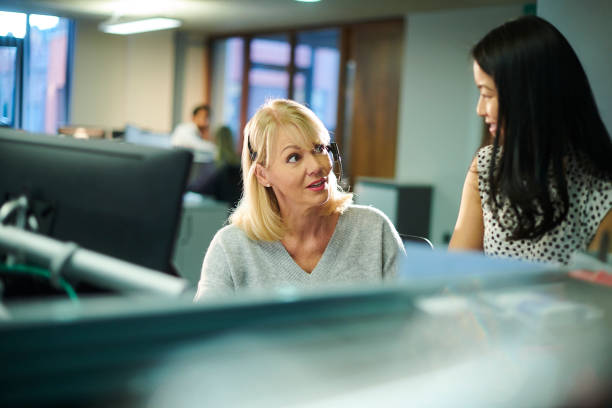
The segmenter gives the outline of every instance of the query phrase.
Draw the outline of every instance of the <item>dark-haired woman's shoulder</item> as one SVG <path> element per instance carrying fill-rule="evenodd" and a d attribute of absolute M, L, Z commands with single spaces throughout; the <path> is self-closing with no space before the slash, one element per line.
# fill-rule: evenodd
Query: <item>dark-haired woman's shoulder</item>
<path fill-rule="evenodd" d="M 477 171 L 481 173 L 485 172 L 489 167 L 492 158 L 493 156 L 494 146 L 490 144 L 482 147 L 478 150 L 474 161 L 470 170 Z M 501 148 L 498 147 L 497 154 L 498 158 L 501 153 Z"/>
<path fill-rule="evenodd" d="M 488 144 L 483 146 L 478 149 L 477 154 L 479 156 L 484 156 L 482 157 L 489 156 L 489 158 L 492 154 L 494 146 L 492 144 Z"/>

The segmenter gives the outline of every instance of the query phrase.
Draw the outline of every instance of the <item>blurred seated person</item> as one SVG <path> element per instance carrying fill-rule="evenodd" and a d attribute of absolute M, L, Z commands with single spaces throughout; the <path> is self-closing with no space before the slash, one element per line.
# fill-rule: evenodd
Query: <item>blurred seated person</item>
<path fill-rule="evenodd" d="M 217 147 L 217 152 L 213 168 L 206 166 L 202 166 L 196 179 L 187 186 L 187 190 L 191 191 L 204 195 L 209 195 L 220 201 L 228 202 L 231 208 L 236 208 L 242 192 L 242 182 L 240 164 L 240 159 L 234 148 L 233 135 L 231 129 L 226 126 L 222 126 L 216 131 L 215 136 Z"/>
<path fill-rule="evenodd" d="M 208 105 L 203 104 L 195 107 L 192 114 L 192 121 L 177 125 L 172 135 L 172 145 L 176 147 L 182 147 L 191 149 L 197 152 L 205 152 L 214 156 L 216 152 L 216 145 L 211 139 L 209 131 L 210 109 Z"/>
<path fill-rule="evenodd" d="M 467 174 L 458 217 L 449 249 L 481 250 L 488 255 L 562 264 L 567 264 L 574 251 L 606 249 L 604 235 L 612 230 L 612 142 L 598 111 L 588 80 L 579 60 L 568 42 L 554 26 L 541 18 L 529 16 L 506 23 L 494 29 L 475 45 L 472 51 L 474 79 L 481 95 L 475 110 L 488 126 L 492 143 L 479 150 Z"/>
<path fill-rule="evenodd" d="M 342 191 L 333 172 L 332 154 L 337 153 L 326 128 L 311 110 L 292 100 L 278 99 L 269 101 L 258 110 L 245 127 L 241 162 L 244 191 L 239 205 L 229 219 L 230 224 L 217 232 L 205 255 L 195 301 L 211 295 L 230 293 L 244 289 L 269 289 L 282 287 L 307 288 L 361 282 L 381 282 L 396 276 L 400 256 L 405 254 L 402 242 L 392 223 L 382 212 L 371 207 L 352 205 L 352 194 Z"/>

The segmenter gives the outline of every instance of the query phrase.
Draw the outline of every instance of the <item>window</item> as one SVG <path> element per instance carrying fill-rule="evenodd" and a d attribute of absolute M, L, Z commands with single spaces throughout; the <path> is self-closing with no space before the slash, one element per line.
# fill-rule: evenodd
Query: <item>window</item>
<path fill-rule="evenodd" d="M 35 132 L 57 133 L 58 128 L 68 122 L 70 65 L 73 25 L 70 20 L 53 16 L 31 14 L 0 12 L 0 119 L 1 125 L 21 128 Z"/>
<path fill-rule="evenodd" d="M 296 73 L 294 77 L 294 99 L 309 106 L 322 121 L 330 132 L 334 132 L 336 128 L 339 72 L 340 67 L 339 32 L 336 28 L 327 30 L 307 31 L 298 33 L 295 60 Z"/>
<path fill-rule="evenodd" d="M 289 98 L 289 67 L 291 56 L 291 50 L 288 35 L 275 35 L 273 36 L 259 36 L 252 39 L 250 45 L 249 93 L 249 99 L 247 115 L 250 118 L 267 99 L 276 98 Z"/>
<path fill-rule="evenodd" d="M 26 15 L 22 13 L 18 13 L 0 12 L 0 125 L 14 127 L 18 119 L 16 109 L 20 99 L 22 87 L 22 80 L 21 69 L 23 58 L 23 38 L 25 37 L 26 23 Z"/>
<path fill-rule="evenodd" d="M 340 57 L 339 45 L 340 39 L 340 29 L 334 29 L 308 30 L 262 35 L 233 37 L 213 40 L 212 45 L 213 54 L 212 63 L 212 104 L 218 112 L 213 112 L 213 126 L 228 125 L 234 132 L 237 143 L 240 139 L 240 133 L 245 123 L 268 98 L 290 98 L 309 106 L 333 134 L 337 125 L 337 110 Z"/>

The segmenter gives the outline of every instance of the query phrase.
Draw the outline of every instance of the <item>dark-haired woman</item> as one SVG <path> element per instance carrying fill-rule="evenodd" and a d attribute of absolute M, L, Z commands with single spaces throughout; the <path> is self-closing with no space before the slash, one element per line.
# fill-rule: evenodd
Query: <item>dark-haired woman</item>
<path fill-rule="evenodd" d="M 449 249 L 483 250 L 488 255 L 567 264 L 573 251 L 598 248 L 604 234 L 612 232 L 612 142 L 600 116 L 584 71 L 571 46 L 556 28 L 541 18 L 528 16 L 506 23 L 492 30 L 472 50 L 475 83 L 480 92 L 476 113 L 484 119 L 494 143 L 479 150 L 466 177 L 459 214 Z"/>

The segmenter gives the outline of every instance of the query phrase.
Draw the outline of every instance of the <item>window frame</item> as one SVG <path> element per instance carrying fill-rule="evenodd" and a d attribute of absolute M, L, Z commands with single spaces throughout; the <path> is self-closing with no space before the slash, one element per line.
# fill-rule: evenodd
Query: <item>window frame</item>
<path fill-rule="evenodd" d="M 338 30 L 338 49 L 339 53 L 338 82 L 336 121 L 336 130 L 334 134 L 334 140 L 342 147 L 342 136 L 344 112 L 344 92 L 345 68 L 348 54 L 348 44 L 347 37 L 348 29 L 353 23 L 332 24 L 304 26 L 299 28 L 263 30 L 248 32 L 229 33 L 208 37 L 207 44 L 209 52 L 207 60 L 207 73 L 213 74 L 213 51 L 215 42 L 232 38 L 240 38 L 244 41 L 243 52 L 243 61 L 239 134 L 237 149 L 241 153 L 243 141 L 243 130 L 248 120 L 248 108 L 250 83 L 249 78 L 249 73 L 253 65 L 250 57 L 252 40 L 256 38 L 277 35 L 286 35 L 290 48 L 290 59 L 287 68 L 289 78 L 287 98 L 293 99 L 295 91 L 294 79 L 297 74 L 302 73 L 308 70 L 296 67 L 296 49 L 298 45 L 298 34 L 302 32 L 322 30 Z M 206 96 L 208 101 L 212 100 L 211 86 L 213 81 L 212 74 L 207 77 Z M 265 66 L 257 63 L 257 66 Z"/>

